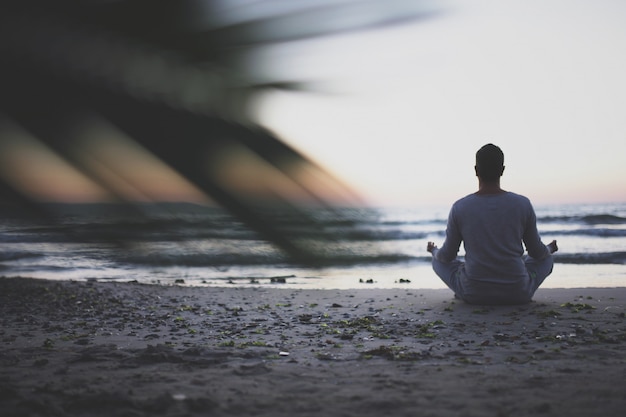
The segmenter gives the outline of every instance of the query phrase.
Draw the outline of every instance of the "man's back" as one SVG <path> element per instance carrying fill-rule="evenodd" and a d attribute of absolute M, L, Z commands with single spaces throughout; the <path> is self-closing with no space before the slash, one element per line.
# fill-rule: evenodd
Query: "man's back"
<path fill-rule="evenodd" d="M 521 242 L 525 244 L 530 256 L 541 260 L 550 253 L 541 241 L 536 226 L 536 218 L 532 205 L 526 197 L 510 192 L 503 192 L 496 194 L 471 194 L 457 201 L 450 211 L 445 243 L 437 254 L 437 259 L 447 263 L 455 258 L 462 240 L 465 248 L 465 271 L 469 280 L 505 283 L 519 282 L 527 277 L 527 271 L 522 257 L 525 252 Z"/>
<path fill-rule="evenodd" d="M 478 191 L 459 200 L 453 206 L 449 215 L 445 241 L 440 250 L 434 242 L 427 242 L 427 251 L 433 255 L 432 262 L 434 271 L 458 297 L 470 303 L 503 304 L 513 304 L 529 302 L 537 289 L 552 271 L 554 261 L 551 254 L 558 250 L 556 239 L 545 247 L 538 234 L 534 209 L 526 197 L 503 190 L 500 185 L 500 178 L 504 171 L 504 154 L 500 148 L 492 144 L 486 144 L 476 152 L 475 172 L 479 183 Z M 466 254 L 464 262 L 455 258 L 463 240 Z M 523 242 L 530 256 L 524 258 Z"/>

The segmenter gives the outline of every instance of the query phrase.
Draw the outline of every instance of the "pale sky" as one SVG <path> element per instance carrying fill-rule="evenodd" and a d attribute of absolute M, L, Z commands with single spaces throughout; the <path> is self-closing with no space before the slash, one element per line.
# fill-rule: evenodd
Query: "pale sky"
<path fill-rule="evenodd" d="M 475 151 L 489 141 L 500 146 L 506 155 L 503 188 L 527 195 L 535 204 L 626 201 L 626 2 L 618 0 L 513 0 L 509 1 L 447 1 L 436 3 L 444 13 L 435 18 L 380 31 L 354 33 L 275 46 L 259 53 L 254 67 L 272 77 L 312 81 L 321 91 L 310 93 L 272 93 L 258 99 L 258 120 L 358 190 L 372 204 L 447 204 L 475 190 L 477 184 L 473 169 Z"/>
<path fill-rule="evenodd" d="M 416 11 L 437 12 L 424 19 L 379 30 L 346 32 L 260 48 L 238 67 L 249 70 L 245 75 L 258 82 L 299 81 L 314 87 L 308 92 L 270 92 L 259 95 L 253 103 L 253 117 L 357 191 L 371 205 L 448 205 L 477 188 L 473 168 L 475 151 L 488 142 L 499 144 L 506 156 L 502 187 L 528 196 L 536 204 L 626 202 L 626 0 L 440 0 L 371 2 L 347 0 L 304 0 L 297 2 L 242 0 L 223 0 L 217 14 L 236 22 L 292 9 L 317 11 L 297 14 L 297 20 L 287 19 L 287 29 L 297 32 L 351 27 Z M 152 201 L 160 199 L 206 201 L 206 196 L 140 148 L 108 122 L 95 115 L 74 132 L 77 153 L 92 169 L 92 175 L 122 197 Z M 76 201 L 108 199 L 106 190 L 67 164 L 18 125 L 0 116 L 0 176 L 38 198 Z M 225 158 L 229 178 L 253 186 L 259 181 L 258 169 L 250 174 L 248 157 L 236 164 Z M 279 34 L 286 28 L 273 23 L 269 28 Z M 288 181 L 269 181 L 275 189 Z M 233 70 L 234 78 L 243 75 Z"/>

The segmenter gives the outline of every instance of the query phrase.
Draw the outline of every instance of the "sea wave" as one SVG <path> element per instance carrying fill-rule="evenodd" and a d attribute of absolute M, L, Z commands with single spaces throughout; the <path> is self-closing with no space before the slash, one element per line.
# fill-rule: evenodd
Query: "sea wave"
<path fill-rule="evenodd" d="M 583 229 L 561 230 L 549 230 L 541 231 L 541 236 L 579 236 L 600 237 L 604 238 L 609 237 L 626 237 L 626 229 L 597 228 L 587 228 Z"/>
<path fill-rule="evenodd" d="M 24 259 L 36 258 L 41 256 L 41 254 L 32 252 L 16 251 L 2 251 L 0 254 L 0 262 L 14 261 Z"/>
<path fill-rule="evenodd" d="M 185 254 L 169 255 L 165 254 L 124 256 L 123 261 L 130 264 L 146 265 L 158 267 L 174 266 L 197 267 L 256 266 L 267 266 L 286 265 L 290 264 L 286 258 L 279 256 L 269 256 L 232 253 L 222 253 L 220 254 Z M 386 264 L 390 265 L 410 262 L 431 263 L 431 255 L 416 255 L 381 253 L 368 255 L 348 254 L 342 254 L 327 257 L 322 261 L 318 262 L 314 267 L 337 267 L 341 266 L 358 267 L 363 267 Z M 605 253 L 565 253 L 555 255 L 554 260 L 556 264 L 619 264 L 626 265 L 626 252 L 609 252 Z M 458 259 L 463 260 L 462 256 Z"/>
<path fill-rule="evenodd" d="M 588 224 L 626 224 L 626 218 L 618 216 L 607 214 L 598 214 L 596 215 L 589 215 L 581 217 L 581 221 Z"/>
<path fill-rule="evenodd" d="M 286 264 L 286 256 L 263 240 L 260 236 L 223 210 L 200 208 L 196 206 L 166 206 L 167 212 L 157 205 L 147 218 L 113 214 L 109 205 L 88 210 L 84 207 L 63 207 L 63 216 L 55 223 L 18 221 L 0 217 L 0 263 L 22 267 L 37 262 L 36 256 L 59 265 L 76 265 L 75 260 L 84 258 L 87 266 L 94 260 L 111 265 L 164 267 L 173 266 L 201 267 L 256 266 L 271 266 Z M 383 212 L 349 209 L 337 211 L 320 210 L 308 213 L 315 223 L 296 217 L 282 218 L 282 230 L 302 241 L 311 249 L 324 251 L 325 262 L 317 266 L 344 266 L 358 268 L 369 265 L 394 264 L 406 262 L 430 262 L 430 257 L 425 250 L 425 239 L 436 240 L 440 245 L 445 237 L 446 220 L 424 211 Z M 626 264 L 626 220 L 623 207 L 612 213 L 610 208 L 602 207 L 590 212 L 570 207 L 566 210 L 546 212 L 538 217 L 538 227 L 544 242 L 555 237 L 562 248 L 555 256 L 555 263 L 582 264 Z M 584 253 L 585 248 L 592 248 L 600 253 Z M 328 235 L 335 239 L 329 243 Z"/>
<path fill-rule="evenodd" d="M 600 214 L 582 215 L 553 215 L 541 216 L 537 218 L 538 223 L 576 223 L 590 225 L 617 225 L 626 224 L 626 218 L 612 214 L 598 213 Z"/>
<path fill-rule="evenodd" d="M 626 252 L 621 252 L 586 253 L 579 253 L 559 254 L 555 255 L 555 263 L 572 264 L 626 264 Z"/>
<path fill-rule="evenodd" d="M 131 264 L 159 267 L 179 266 L 190 267 L 216 267 L 239 266 L 278 266 L 291 264 L 286 258 L 281 256 L 270 256 L 233 253 L 207 254 L 197 254 L 180 254 L 128 255 L 119 257 L 119 261 Z M 317 262 L 314 267 L 362 266 L 384 264 L 391 264 L 426 259 L 423 257 L 419 257 L 402 254 L 380 254 L 363 256 L 347 254 L 341 254 L 333 256 L 329 256 Z"/>
<path fill-rule="evenodd" d="M 240 224 L 232 223 L 213 224 L 204 220 L 197 221 L 149 220 L 141 222 L 112 222 L 50 225 L 16 229 L 0 234 L 0 242 L 23 243 L 41 242 L 43 243 L 72 242 L 124 241 L 137 242 L 166 241 L 176 241 L 206 239 L 223 239 L 247 241 L 259 240 L 261 236 Z M 305 239 L 327 239 L 329 230 L 336 241 L 382 241 L 423 239 L 430 235 L 443 235 L 445 228 L 433 232 L 406 230 L 400 228 L 378 227 L 374 225 L 368 227 L 354 223 L 349 227 L 328 226 L 294 223 L 284 227 L 285 233 Z"/>

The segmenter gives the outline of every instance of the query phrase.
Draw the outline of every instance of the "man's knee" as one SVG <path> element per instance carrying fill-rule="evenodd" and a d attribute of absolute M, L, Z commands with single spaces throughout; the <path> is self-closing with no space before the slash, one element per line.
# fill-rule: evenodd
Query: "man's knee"
<path fill-rule="evenodd" d="M 545 258 L 540 260 L 536 260 L 531 258 L 526 261 L 526 266 L 527 270 L 531 276 L 535 279 L 543 279 L 552 273 L 554 264 L 554 259 L 552 255 Z"/>
<path fill-rule="evenodd" d="M 461 282 L 461 278 L 462 270 L 463 263 L 457 260 L 449 263 L 443 263 L 433 258 L 432 266 L 434 271 L 441 280 L 452 290 L 457 294 L 462 294 Z"/>

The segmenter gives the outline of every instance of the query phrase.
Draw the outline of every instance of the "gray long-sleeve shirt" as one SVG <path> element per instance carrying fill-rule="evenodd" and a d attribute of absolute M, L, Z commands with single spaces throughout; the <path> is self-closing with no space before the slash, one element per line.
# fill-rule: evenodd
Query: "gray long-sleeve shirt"
<path fill-rule="evenodd" d="M 524 279 L 528 274 L 522 257 L 524 253 L 523 242 L 530 257 L 537 259 L 543 259 L 550 254 L 549 249 L 542 243 L 537 229 L 535 212 L 528 198 L 511 192 L 481 195 L 471 194 L 454 203 L 449 214 L 445 242 L 435 255 L 440 262 L 450 262 L 456 258 L 462 240 L 465 248 L 465 271 L 468 279 L 482 281 L 505 283 L 517 282 Z"/>

